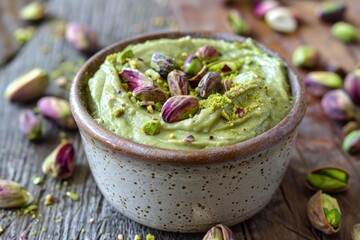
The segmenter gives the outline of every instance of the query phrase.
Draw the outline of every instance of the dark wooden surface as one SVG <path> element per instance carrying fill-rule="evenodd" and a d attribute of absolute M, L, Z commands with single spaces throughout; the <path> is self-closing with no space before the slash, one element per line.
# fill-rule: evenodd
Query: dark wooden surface
<path fill-rule="evenodd" d="M 204 234 L 180 234 L 157 231 L 138 224 L 124 217 L 108 204 L 97 188 L 90 172 L 79 136 L 77 132 L 66 132 L 75 145 L 77 154 L 75 173 L 66 186 L 63 182 L 51 179 L 43 175 L 40 169 L 42 161 L 53 148 L 58 144 L 60 129 L 44 120 L 44 139 L 37 143 L 29 142 L 18 130 L 17 118 L 20 110 L 34 106 L 34 102 L 26 105 L 10 104 L 0 97 L 0 177 L 21 183 L 35 196 L 39 207 L 35 219 L 30 215 L 18 215 L 16 211 L 0 210 L 0 226 L 4 229 L 0 234 L 0 239 L 18 239 L 21 234 L 26 235 L 28 239 L 117 239 L 118 234 L 124 234 L 126 240 L 134 239 L 135 233 L 144 237 L 149 232 L 154 233 L 158 239 L 190 240 L 201 239 Z M 360 221 L 360 159 L 345 154 L 341 149 L 343 137 L 340 126 L 328 120 L 323 113 L 319 103 L 319 99 L 309 96 L 306 116 L 301 125 L 294 153 L 288 170 L 280 187 L 267 207 L 254 217 L 232 228 L 238 239 L 351 239 L 350 232 L 352 225 Z M 25 24 L 17 18 L 18 10 L 28 1 L 22 0 L 0 0 L 0 92 L 14 78 L 34 67 L 42 67 L 50 72 L 58 68 L 61 63 L 65 61 L 76 63 L 86 57 L 79 54 L 69 47 L 63 39 L 53 32 L 59 21 L 78 21 L 91 26 L 97 30 L 101 47 L 141 33 L 170 30 L 199 30 L 231 31 L 226 21 L 226 15 L 230 8 L 223 7 L 220 0 L 54 0 L 46 1 L 49 17 L 46 21 L 38 25 L 35 37 L 24 46 L 18 45 L 13 39 L 13 31 Z M 311 44 L 318 48 L 324 60 L 339 64 L 349 72 L 360 60 L 360 43 L 345 45 L 331 37 L 329 25 L 320 23 L 313 12 L 319 1 L 302 0 L 283 1 L 299 13 L 303 20 L 302 26 L 296 33 L 288 35 L 278 34 L 269 29 L 264 22 L 254 17 L 251 12 L 251 1 L 238 0 L 233 8 L 239 9 L 251 27 L 253 37 L 279 53 L 286 59 L 290 60 L 292 51 L 300 44 Z M 337 235 L 327 236 L 312 228 L 306 216 L 306 202 L 313 193 L 305 188 L 305 176 L 310 168 L 328 165 L 341 166 L 350 172 L 350 189 L 345 193 L 335 195 L 339 201 L 343 214 L 343 227 Z M 360 27 L 360 2 L 356 0 L 343 0 L 348 6 L 347 20 Z M 58 88 L 53 81 L 47 94 L 65 97 L 69 96 L 67 90 Z M 43 206 L 45 196 L 51 192 L 60 201 L 51 207 Z M 74 202 L 65 196 L 67 189 L 80 194 L 80 202 Z M 37 187 L 31 182 L 34 175 L 42 177 L 45 182 Z M 94 218 L 94 222 L 90 223 L 89 218 Z M 300 71 L 301 76 L 306 72 Z"/>

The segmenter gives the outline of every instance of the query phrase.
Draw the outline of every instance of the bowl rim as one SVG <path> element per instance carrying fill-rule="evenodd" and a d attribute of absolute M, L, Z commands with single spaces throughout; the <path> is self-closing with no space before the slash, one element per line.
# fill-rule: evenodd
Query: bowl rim
<path fill-rule="evenodd" d="M 90 78 L 104 61 L 107 55 L 120 51 L 130 44 L 134 44 L 161 38 L 177 38 L 188 36 L 195 38 L 207 38 L 219 40 L 242 42 L 248 38 L 227 33 L 209 32 L 195 31 L 197 32 L 164 32 L 141 35 L 128 39 L 117 42 L 101 50 L 87 60 L 75 76 L 70 92 L 70 100 L 71 110 L 80 130 L 91 136 L 91 138 L 97 141 L 116 152 L 119 152 L 128 156 L 155 163 L 190 164 L 202 164 L 216 163 L 238 159 L 241 155 L 245 160 L 245 157 L 263 150 L 275 145 L 288 135 L 295 131 L 300 123 L 305 113 L 306 107 L 306 93 L 304 84 L 299 78 L 293 67 L 289 64 L 278 54 L 253 39 L 254 42 L 264 51 L 270 55 L 279 58 L 283 61 L 288 73 L 288 78 L 292 93 L 293 99 L 293 104 L 287 115 L 271 129 L 253 138 L 235 144 L 218 147 L 199 149 L 180 150 L 163 148 L 141 144 L 119 136 L 97 123 L 90 115 L 86 109 L 83 102 L 82 96 L 84 92 L 82 81 L 87 78 Z"/>

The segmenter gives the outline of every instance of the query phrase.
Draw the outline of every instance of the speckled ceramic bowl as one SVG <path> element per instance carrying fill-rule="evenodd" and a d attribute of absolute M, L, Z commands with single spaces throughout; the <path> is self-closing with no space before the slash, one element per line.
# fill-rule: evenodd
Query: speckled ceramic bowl
<path fill-rule="evenodd" d="M 243 41 L 244 38 L 228 34 L 200 33 L 163 33 L 144 36 L 120 42 L 104 49 L 87 61 L 75 78 L 71 91 L 70 100 L 73 114 L 80 130 L 82 140 L 91 170 L 99 188 L 107 200 L 124 215 L 140 223 L 153 228 L 169 231 L 184 232 L 196 232 L 205 231 L 217 223 L 222 223 L 230 226 L 238 223 L 252 216 L 265 207 L 278 187 L 287 168 L 297 132 L 297 128 L 303 117 L 305 110 L 305 92 L 304 87 L 292 70 L 286 64 L 294 102 L 291 110 L 283 120 L 270 130 L 252 139 L 230 146 L 200 150 L 172 150 L 142 145 L 120 137 L 109 131 L 94 121 L 87 111 L 86 100 L 86 89 L 88 79 L 93 75 L 109 54 L 120 51 L 129 44 L 140 43 L 148 40 L 162 38 L 178 38 L 186 35 L 231 41 Z M 265 51 L 274 56 L 273 52 L 263 47 Z"/>

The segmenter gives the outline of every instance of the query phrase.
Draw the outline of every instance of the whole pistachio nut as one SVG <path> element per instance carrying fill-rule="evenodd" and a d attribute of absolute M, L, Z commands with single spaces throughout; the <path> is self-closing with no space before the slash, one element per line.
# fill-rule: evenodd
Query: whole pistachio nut
<path fill-rule="evenodd" d="M 271 0 L 264 0 L 266 1 L 262 1 L 255 5 L 254 9 L 253 11 L 256 16 L 260 18 L 263 18 L 268 11 L 275 8 L 279 7 L 280 5 L 277 1 Z"/>
<path fill-rule="evenodd" d="M 185 73 L 179 70 L 175 69 L 168 74 L 167 79 L 171 96 L 182 95 L 186 95 L 188 94 L 189 82 L 188 78 L 187 78 Z"/>
<path fill-rule="evenodd" d="M 221 53 L 214 47 L 210 45 L 204 45 L 197 50 L 196 55 L 203 60 L 207 62 L 209 62 L 213 61 L 217 59 L 221 56 Z"/>
<path fill-rule="evenodd" d="M 206 234 L 203 239 L 204 240 L 235 240 L 235 237 L 232 231 L 226 226 L 222 224 L 217 224 L 217 225 L 211 228 Z"/>
<path fill-rule="evenodd" d="M 311 189 L 322 190 L 325 192 L 340 192 L 348 189 L 349 185 L 348 183 L 349 175 L 346 170 L 336 167 L 323 167 L 325 168 L 320 168 L 314 169 L 310 171 L 307 177 L 307 181 L 308 185 Z"/>
<path fill-rule="evenodd" d="M 307 211 L 308 217 L 313 227 L 327 234 L 333 234 L 339 231 L 341 227 L 341 213 L 340 208 L 336 199 L 326 194 L 320 190 L 309 199 L 307 206 Z"/>
<path fill-rule="evenodd" d="M 151 67 L 156 71 L 163 77 L 166 78 L 168 73 L 175 69 L 175 64 L 174 60 L 169 57 L 157 52 L 153 54 L 151 60 Z"/>
<path fill-rule="evenodd" d="M 336 38 L 340 40 L 345 43 L 349 43 L 354 41 L 356 40 L 358 35 L 358 31 L 357 28 L 350 24 L 345 22 L 337 22 L 332 26 L 331 31 L 332 35 Z"/>
<path fill-rule="evenodd" d="M 321 101 L 321 104 L 323 109 L 325 113 L 330 119 L 341 122 L 347 122 L 355 118 L 355 106 L 350 98 L 344 90 L 340 89 L 335 89 L 337 90 L 332 90 L 326 93 L 323 97 Z"/>
<path fill-rule="evenodd" d="M 336 22 L 342 20 L 346 11 L 346 7 L 344 3 L 338 2 L 326 2 L 322 4 L 318 10 L 318 15 L 321 20 L 327 22 Z"/>
<path fill-rule="evenodd" d="M 148 77 L 139 71 L 137 70 L 132 69 L 124 68 L 119 74 L 120 77 L 125 80 L 127 84 L 129 89 L 132 91 L 137 88 L 142 87 L 149 86 L 153 86 L 153 80 Z"/>
<path fill-rule="evenodd" d="M 40 2 L 36 1 L 28 4 L 21 9 L 19 14 L 21 19 L 27 21 L 38 21 L 42 20 L 45 16 L 45 11 L 46 13 L 45 6 Z"/>
<path fill-rule="evenodd" d="M 201 98 L 206 98 L 210 95 L 216 93 L 217 93 L 223 90 L 223 85 L 221 82 L 221 77 L 219 73 L 217 72 L 208 72 L 200 81 L 198 87 L 199 88 L 199 92 L 198 93 Z"/>
<path fill-rule="evenodd" d="M 88 53 L 92 53 L 96 51 L 98 47 L 97 39 L 97 35 L 95 31 L 91 28 L 82 24 L 75 22 L 71 22 L 67 24 L 65 32 L 65 38 L 69 44 L 75 48 L 77 50 L 81 52 Z"/>
<path fill-rule="evenodd" d="M 29 140 L 36 140 L 40 138 L 41 136 L 41 130 L 42 132 L 41 124 L 38 117 L 36 116 L 32 110 L 22 110 L 19 115 L 19 127 L 20 131 L 26 135 Z"/>
<path fill-rule="evenodd" d="M 37 103 L 37 107 L 40 113 L 45 117 L 51 120 L 59 125 L 64 128 L 69 129 L 77 129 L 77 126 L 71 112 L 70 107 L 69 101 L 55 97 L 48 96 L 46 97 L 42 97 Z"/>
<path fill-rule="evenodd" d="M 348 74 L 345 78 L 344 83 L 344 88 L 345 90 L 349 95 L 355 104 L 360 105 L 360 69 L 356 69 Z"/>
<path fill-rule="evenodd" d="M 352 230 L 352 240 L 360 240 L 360 223 L 356 223 L 358 224 L 354 224 Z"/>
<path fill-rule="evenodd" d="M 45 174 L 50 176 L 54 178 L 63 179 L 69 178 L 73 173 L 75 157 L 75 150 L 72 143 L 66 140 L 61 143 L 47 156 L 42 165 L 42 170 Z"/>
<path fill-rule="evenodd" d="M 360 153 L 360 131 L 359 129 L 351 132 L 346 136 L 343 142 L 342 147 L 344 151 L 350 154 L 356 154 Z"/>
<path fill-rule="evenodd" d="M 161 110 L 161 114 L 162 118 L 165 122 L 170 123 L 177 122 L 188 118 L 193 116 L 198 111 L 199 107 L 199 101 L 196 97 L 187 95 L 177 95 L 179 96 L 174 96 L 168 99 L 164 104 Z"/>
<path fill-rule="evenodd" d="M 298 26 L 298 22 L 295 17 L 292 11 L 289 9 L 285 7 L 279 7 L 269 10 L 265 15 L 265 20 L 268 25 L 274 30 L 283 33 L 292 33 L 296 31 Z"/>
<path fill-rule="evenodd" d="M 35 99 L 43 95 L 47 88 L 49 84 L 49 77 L 46 71 L 39 68 L 36 68 L 20 76 L 11 82 L 6 88 L 4 93 L 4 97 L 11 102 L 24 102 Z"/>
<path fill-rule="evenodd" d="M 167 97 L 164 91 L 159 88 L 157 88 L 153 86 L 146 86 L 142 87 L 139 87 L 133 90 L 133 96 L 138 99 L 144 101 L 150 101 L 164 103 L 167 99 Z"/>
<path fill-rule="evenodd" d="M 201 71 L 202 67 L 203 67 L 201 61 L 199 57 L 195 55 L 192 55 L 188 56 L 184 63 L 184 72 L 189 75 L 192 76 L 196 75 L 197 73 Z"/>
<path fill-rule="evenodd" d="M 319 54 L 317 50 L 313 46 L 307 45 L 302 45 L 295 49 L 295 50 L 292 55 L 292 61 L 295 66 L 300 67 L 308 68 L 312 68 L 317 66 L 319 61 Z"/>
<path fill-rule="evenodd" d="M 343 84 L 342 78 L 337 74 L 333 72 L 319 71 L 313 71 L 315 72 L 311 72 L 306 75 L 304 81 L 308 91 L 312 94 L 316 96 L 322 96 L 327 92 L 333 89 L 341 88 Z"/>
<path fill-rule="evenodd" d="M 0 180 L 0 208 L 10 208 L 23 207 L 31 203 L 32 199 L 33 199 L 30 193 L 21 185 L 15 182 L 9 180 L 1 179 Z"/>
<path fill-rule="evenodd" d="M 228 16 L 229 22 L 234 32 L 239 35 L 248 35 L 250 31 L 248 24 L 245 21 L 241 15 L 237 10 L 231 10 Z"/>
<path fill-rule="evenodd" d="M 142 128 L 142 132 L 146 134 L 147 135 L 155 135 L 159 133 L 160 133 L 161 124 L 159 120 L 155 119 L 151 119 L 153 120 L 147 122 L 143 124 Z"/>

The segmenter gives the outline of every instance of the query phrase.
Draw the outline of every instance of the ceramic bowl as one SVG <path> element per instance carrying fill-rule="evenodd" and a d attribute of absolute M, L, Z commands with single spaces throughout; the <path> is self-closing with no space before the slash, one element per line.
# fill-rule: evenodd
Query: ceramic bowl
<path fill-rule="evenodd" d="M 156 229 L 179 232 L 196 232 L 205 231 L 217 223 L 221 223 L 231 226 L 251 217 L 265 207 L 278 187 L 288 166 L 296 135 L 298 126 L 304 116 L 305 108 L 305 93 L 304 86 L 287 64 L 288 76 L 294 101 L 290 111 L 283 120 L 270 130 L 252 139 L 233 145 L 208 149 L 196 150 L 173 150 L 143 145 L 123 138 L 109 131 L 94 121 L 87 111 L 86 98 L 86 92 L 87 82 L 93 75 L 104 61 L 107 55 L 120 51 L 130 44 L 141 43 L 147 40 L 162 38 L 178 38 L 184 36 L 198 37 L 243 42 L 244 38 L 229 34 L 205 33 L 173 33 L 147 35 L 119 42 L 99 52 L 87 61 L 75 77 L 70 95 L 70 99 L 72 111 L 79 128 L 84 148 L 92 173 L 99 188 L 109 203 L 117 209 L 124 215 L 142 224 Z M 262 49 L 272 55 L 277 57 L 275 53 L 260 45 Z"/>

